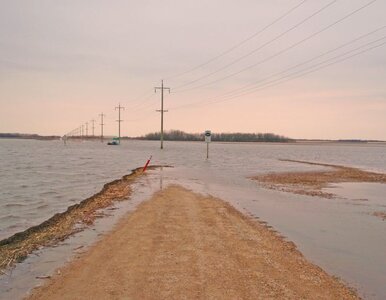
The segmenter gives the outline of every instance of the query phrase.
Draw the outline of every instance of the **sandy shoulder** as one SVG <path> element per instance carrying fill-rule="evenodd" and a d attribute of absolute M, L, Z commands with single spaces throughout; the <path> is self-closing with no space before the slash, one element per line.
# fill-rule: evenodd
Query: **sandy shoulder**
<path fill-rule="evenodd" d="M 286 242 L 262 225 L 249 219 L 224 202 L 215 198 L 200 196 L 178 186 L 172 186 L 159 192 L 120 222 L 114 231 L 105 237 L 80 258 L 73 261 L 43 287 L 35 290 L 29 299 L 357 299 L 356 295 L 336 279 L 330 276 L 318 267 L 310 263 L 294 248 L 293 244 Z"/>

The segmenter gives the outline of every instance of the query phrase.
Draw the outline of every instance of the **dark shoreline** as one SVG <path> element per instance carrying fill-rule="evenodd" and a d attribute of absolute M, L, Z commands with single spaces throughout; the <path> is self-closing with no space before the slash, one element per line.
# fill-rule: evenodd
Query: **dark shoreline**
<path fill-rule="evenodd" d="M 131 185 L 138 177 L 143 175 L 142 167 L 134 169 L 130 174 L 124 176 L 120 179 L 115 180 L 105 184 L 101 191 L 81 201 L 80 203 L 69 206 L 66 211 L 56 214 L 47 220 L 38 225 L 33 226 L 0 241 L 0 272 L 27 258 L 29 254 L 43 246 L 52 246 L 81 231 L 87 226 L 93 224 L 96 218 L 101 217 L 97 213 L 98 210 L 111 206 L 113 202 L 125 200 L 132 193 Z M 154 169 L 159 166 L 150 166 L 149 169 Z"/>

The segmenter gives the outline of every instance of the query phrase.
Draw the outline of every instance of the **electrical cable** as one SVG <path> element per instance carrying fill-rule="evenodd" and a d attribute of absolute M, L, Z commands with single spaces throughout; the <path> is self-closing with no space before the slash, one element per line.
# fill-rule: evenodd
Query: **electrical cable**
<path fill-rule="evenodd" d="M 188 104 L 170 108 L 174 110 L 201 104 L 205 105 L 228 101 L 239 97 L 253 93 L 257 91 L 284 83 L 289 81 L 315 72 L 330 66 L 347 60 L 351 58 L 367 52 L 382 46 L 386 44 L 386 42 L 376 45 L 353 54 L 348 56 L 345 55 L 356 51 L 362 48 L 385 39 L 386 39 L 386 36 L 351 50 L 344 53 L 328 59 L 322 62 L 316 64 L 312 66 L 299 71 L 294 72 L 290 74 L 274 80 L 270 81 L 266 83 L 261 86 L 254 87 L 247 90 L 240 94 L 229 97 L 221 100 L 213 101 L 209 101 L 207 100 Z M 329 63 L 327 63 L 332 60 L 336 60 Z M 290 76 L 297 75 L 294 77 Z"/>
<path fill-rule="evenodd" d="M 377 1 L 378 0 L 373 0 L 353 11 L 325 27 L 315 32 L 303 39 L 280 51 L 272 55 L 267 58 L 246 67 L 238 71 L 218 79 L 208 83 L 199 85 L 191 88 L 185 89 L 178 92 L 190 91 L 191 90 L 208 86 L 235 76 L 255 67 L 272 59 L 303 43 L 308 40 L 312 38 L 329 29 L 339 23 L 343 21 L 360 11 Z"/>
<path fill-rule="evenodd" d="M 292 12 L 304 4 L 307 0 L 304 0 L 298 4 L 290 9 L 273 21 L 261 29 L 242 41 L 231 47 L 225 51 L 214 57 L 197 66 L 190 69 L 181 73 L 165 78 L 167 80 L 173 79 L 184 75 L 192 72 L 204 66 L 209 64 L 214 61 L 222 57 L 236 49 L 262 33 L 269 28 L 284 18 Z"/>
<path fill-rule="evenodd" d="M 236 59 L 222 67 L 216 70 L 205 75 L 185 83 L 174 87 L 174 90 L 177 90 L 181 88 L 192 84 L 215 74 L 226 69 L 244 59 L 248 57 L 269 45 L 275 41 L 276 41 L 285 35 L 303 24 L 309 20 L 322 12 L 335 3 L 340 0 L 333 0 L 326 5 L 316 11 L 291 27 L 278 35 L 272 39 L 268 41 L 256 48 L 244 55 Z M 372 0 L 373 2 L 377 0 Z"/>

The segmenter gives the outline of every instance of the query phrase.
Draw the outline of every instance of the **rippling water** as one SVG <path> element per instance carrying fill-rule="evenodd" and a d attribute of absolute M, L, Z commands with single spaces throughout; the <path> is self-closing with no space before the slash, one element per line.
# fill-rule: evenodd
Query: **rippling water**
<path fill-rule="evenodd" d="M 0 239 L 44 221 L 55 213 L 63 211 L 70 205 L 76 203 L 100 190 L 103 184 L 128 173 L 133 169 L 144 164 L 150 155 L 153 155 L 152 163 L 156 164 L 161 163 L 184 167 L 188 169 L 199 169 L 206 165 L 205 154 L 206 149 L 204 143 L 174 142 L 166 143 L 166 148 L 163 152 L 158 149 L 159 143 L 147 141 L 124 141 L 120 147 L 111 147 L 98 142 L 70 142 L 65 145 L 59 141 L 9 140 L 3 138 L 0 142 L 0 167 L 1 171 L 0 184 Z M 305 165 L 280 162 L 277 159 L 284 158 L 325 162 L 360 167 L 365 169 L 386 172 L 386 147 L 382 145 L 318 145 L 240 144 L 212 143 L 210 149 L 210 158 L 211 172 L 221 177 L 248 176 L 266 172 L 316 168 Z"/>
<path fill-rule="evenodd" d="M 347 199 L 329 200 L 265 190 L 258 187 L 256 183 L 246 178 L 260 173 L 303 170 L 314 170 L 322 167 L 281 161 L 278 159 L 289 159 L 310 161 L 358 167 L 367 170 L 386 173 L 386 144 L 241 144 L 211 143 L 210 148 L 210 159 L 206 161 L 206 144 L 199 142 L 166 142 L 164 151 L 159 150 L 159 142 L 147 141 L 124 141 L 118 148 L 97 142 L 68 142 L 66 146 L 60 141 L 0 140 L 0 239 L 38 224 L 55 214 L 99 191 L 105 183 L 121 177 L 135 168 L 143 165 L 149 157 L 153 156 L 152 164 L 168 164 L 175 168 L 156 172 L 139 183 L 142 189 L 154 190 L 158 186 L 177 183 L 199 192 L 211 194 L 230 202 L 235 206 L 267 222 L 298 245 L 301 251 L 310 259 L 331 273 L 341 277 L 361 290 L 361 294 L 370 299 L 384 299 L 386 295 L 386 263 L 384 254 L 386 250 L 386 223 L 370 214 L 377 210 L 386 210 L 385 185 L 373 184 L 347 184 L 335 187 L 335 192 Z M 3 283 L 6 290 L 13 291 L 7 280 Z M 23 285 L 20 291 L 25 291 L 25 284 L 22 280 L 13 286 Z M 134 192 L 133 197 L 137 197 L 139 202 L 146 199 Z M 0 300 L 3 289 L 0 283 Z"/>

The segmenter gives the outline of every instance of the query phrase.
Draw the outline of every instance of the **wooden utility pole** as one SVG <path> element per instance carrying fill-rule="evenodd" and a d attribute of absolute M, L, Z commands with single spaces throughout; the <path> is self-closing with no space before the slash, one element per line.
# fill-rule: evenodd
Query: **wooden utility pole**
<path fill-rule="evenodd" d="M 103 119 L 105 115 L 106 114 L 101 113 L 101 114 L 98 115 L 101 117 L 101 124 L 100 122 L 101 128 L 101 142 L 103 142 L 103 127 L 105 124 L 103 123 Z"/>
<path fill-rule="evenodd" d="M 115 107 L 115 110 L 118 110 L 118 121 L 117 119 L 118 125 L 118 137 L 119 143 L 120 145 L 121 133 L 121 121 L 122 123 L 121 116 L 121 110 L 124 110 L 125 108 L 121 106 L 120 107 L 120 103 L 118 107 Z"/>
<path fill-rule="evenodd" d="M 164 94 L 164 90 L 168 90 L 170 94 L 170 88 L 166 87 L 164 87 L 163 82 L 163 80 L 161 80 L 161 87 L 155 87 L 155 91 L 156 93 L 158 88 L 159 89 L 161 90 L 161 109 L 159 110 L 157 110 L 157 112 L 161 112 L 161 125 L 160 140 L 161 144 L 160 148 L 163 149 L 163 113 L 168 111 L 166 110 L 164 110 L 163 99 Z"/>

